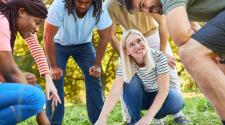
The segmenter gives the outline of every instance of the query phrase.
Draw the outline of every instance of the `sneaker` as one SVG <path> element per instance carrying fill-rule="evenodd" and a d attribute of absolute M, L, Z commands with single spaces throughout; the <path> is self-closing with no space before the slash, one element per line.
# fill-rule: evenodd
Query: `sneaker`
<path fill-rule="evenodd" d="M 163 119 L 154 119 L 153 121 L 153 125 L 164 125 L 164 123 Z"/>
<path fill-rule="evenodd" d="M 179 124 L 182 125 L 188 124 L 191 123 L 185 116 L 181 115 L 181 116 L 174 118 L 174 121 Z"/>

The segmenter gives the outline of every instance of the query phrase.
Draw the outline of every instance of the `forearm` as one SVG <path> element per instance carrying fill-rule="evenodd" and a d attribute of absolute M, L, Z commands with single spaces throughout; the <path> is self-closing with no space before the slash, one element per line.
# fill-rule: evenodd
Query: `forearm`
<path fill-rule="evenodd" d="M 164 52 L 165 53 L 166 52 L 166 48 L 169 37 L 169 34 L 167 30 L 166 25 L 161 25 L 160 27 L 159 25 L 159 29 L 160 41 L 160 51 Z"/>
<path fill-rule="evenodd" d="M 120 43 L 118 38 L 115 33 L 114 35 L 112 35 L 110 42 L 115 51 L 119 54 L 120 54 Z"/>
<path fill-rule="evenodd" d="M 11 71 L 6 73 L 2 73 L 3 75 L 3 77 L 5 81 L 3 82 L 8 82 L 23 83 L 28 83 L 23 73 L 18 69 L 19 70 Z"/>
<path fill-rule="evenodd" d="M 158 112 L 161 108 L 163 104 L 164 103 L 166 98 L 168 94 L 168 91 L 161 91 L 159 90 L 153 102 L 153 103 L 149 109 L 146 115 L 150 116 L 152 120 L 153 117 L 154 119 L 154 117 Z"/>
<path fill-rule="evenodd" d="M 107 118 L 110 113 L 113 109 L 117 103 L 121 94 L 122 93 L 116 93 L 110 92 L 109 96 L 107 97 L 104 103 L 104 105 L 102 109 L 101 113 L 99 117 L 99 119 L 103 120 L 107 120 Z"/>
<path fill-rule="evenodd" d="M 99 40 L 97 49 L 96 56 L 95 64 L 93 65 L 97 66 L 101 66 L 101 62 L 103 57 L 104 57 L 104 55 L 107 45 L 108 39 L 100 38 L 100 40 Z"/>
<path fill-rule="evenodd" d="M 57 66 L 55 52 L 55 45 L 53 41 L 53 37 L 51 38 L 46 38 L 45 41 L 45 48 L 46 54 L 48 58 L 49 64 L 50 62 L 50 67 L 54 67 Z"/>
<path fill-rule="evenodd" d="M 34 35 L 26 39 L 26 41 L 27 43 L 32 56 L 33 56 L 34 59 L 37 65 L 41 76 L 43 76 L 47 74 L 51 74 L 50 73 L 49 67 L 47 62 L 46 57 L 42 48 L 39 43 L 36 35 Z"/>

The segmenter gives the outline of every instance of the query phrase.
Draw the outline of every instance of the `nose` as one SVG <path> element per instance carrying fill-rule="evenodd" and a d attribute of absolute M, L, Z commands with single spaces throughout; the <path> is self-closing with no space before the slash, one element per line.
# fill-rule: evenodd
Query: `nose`
<path fill-rule="evenodd" d="M 39 26 L 36 26 L 34 29 L 35 32 L 39 31 Z"/>

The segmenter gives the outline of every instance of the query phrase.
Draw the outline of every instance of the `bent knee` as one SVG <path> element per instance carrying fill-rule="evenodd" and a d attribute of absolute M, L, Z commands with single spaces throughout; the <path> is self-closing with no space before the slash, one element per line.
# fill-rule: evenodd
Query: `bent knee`
<path fill-rule="evenodd" d="M 33 114 L 36 114 L 42 111 L 44 105 L 46 100 L 44 93 L 39 88 L 35 87 L 34 86 L 31 97 L 29 100 L 29 104 L 30 110 L 31 110 L 35 113 Z"/>

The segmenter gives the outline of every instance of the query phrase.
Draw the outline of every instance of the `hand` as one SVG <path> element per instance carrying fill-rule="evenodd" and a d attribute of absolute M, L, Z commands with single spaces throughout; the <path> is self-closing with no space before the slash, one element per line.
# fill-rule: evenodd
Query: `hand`
<path fill-rule="evenodd" d="M 168 63 L 173 69 L 175 68 L 176 64 L 174 57 L 170 56 L 171 55 L 166 54 Z"/>
<path fill-rule="evenodd" d="M 29 72 L 25 72 L 24 75 L 27 80 L 28 83 L 32 85 L 35 85 L 36 83 L 36 78 L 34 74 Z"/>
<path fill-rule="evenodd" d="M 53 84 L 52 78 L 50 74 L 46 74 L 45 76 L 46 84 L 46 92 L 47 100 L 51 100 L 52 98 L 53 105 L 57 106 L 58 103 L 60 103 L 61 105 L 61 101 L 58 95 L 57 90 L 55 87 L 54 82 Z"/>
<path fill-rule="evenodd" d="M 63 75 L 63 70 L 60 68 L 56 66 L 52 67 L 51 68 L 51 72 L 53 81 L 54 80 L 59 80 Z"/>
<path fill-rule="evenodd" d="M 89 74 L 92 76 L 98 78 L 96 77 L 100 77 L 101 73 L 101 69 L 100 66 L 91 66 L 89 69 Z"/>
<path fill-rule="evenodd" d="M 3 76 L 0 74 L 0 82 L 4 82 L 5 81 Z"/>
<path fill-rule="evenodd" d="M 143 117 L 134 125 L 150 125 L 151 121 L 152 121 L 151 117 L 148 117 L 147 115 Z"/>

